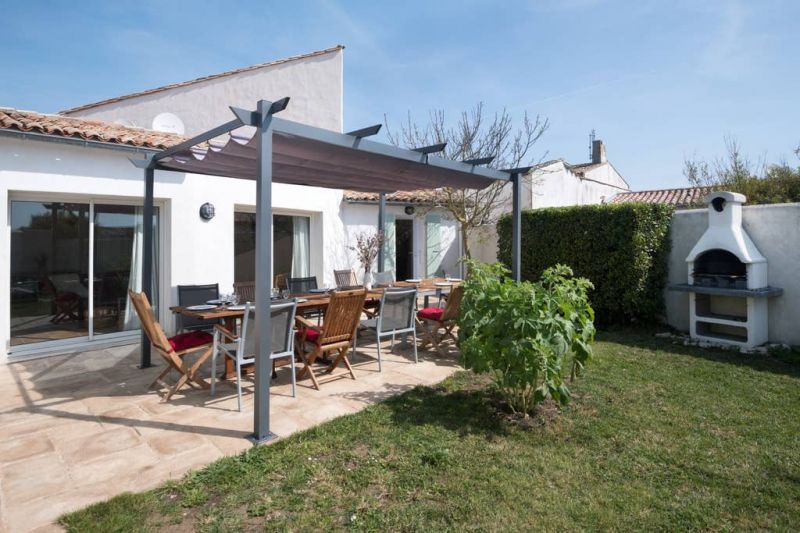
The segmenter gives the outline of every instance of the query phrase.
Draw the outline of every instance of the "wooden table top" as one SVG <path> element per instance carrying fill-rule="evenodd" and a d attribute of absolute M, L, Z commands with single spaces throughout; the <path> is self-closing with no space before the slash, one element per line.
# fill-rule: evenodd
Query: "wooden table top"
<path fill-rule="evenodd" d="M 205 320 L 241 317 L 244 313 L 244 309 L 230 309 L 226 305 L 207 310 L 193 310 L 180 306 L 174 306 L 169 309 L 174 313 Z M 443 278 L 428 278 L 419 283 L 413 283 L 402 281 L 394 283 L 391 287 L 416 287 L 420 293 L 441 290 L 460 284 L 460 280 L 447 281 Z M 319 309 L 327 307 L 331 296 L 327 293 L 292 294 L 292 298 L 298 298 L 297 310 Z M 367 298 L 380 298 L 386 287 L 371 288 L 367 293 Z M 437 285 L 437 283 L 445 283 L 448 285 Z"/>

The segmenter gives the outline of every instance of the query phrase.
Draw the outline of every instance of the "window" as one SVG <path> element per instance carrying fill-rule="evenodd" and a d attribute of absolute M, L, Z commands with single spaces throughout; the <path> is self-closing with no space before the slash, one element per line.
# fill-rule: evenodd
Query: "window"
<path fill-rule="evenodd" d="M 287 274 L 293 277 L 305 277 L 310 275 L 309 246 L 310 248 L 309 233 L 310 218 L 302 216 L 273 215 L 273 275 Z M 256 216 L 254 213 L 236 212 L 234 216 L 234 281 L 239 282 L 248 282 L 255 281 Z"/>
<path fill-rule="evenodd" d="M 127 296 L 128 288 L 141 290 L 141 271 L 142 221 L 141 207 L 87 203 L 12 201 L 10 206 L 11 232 L 10 342 L 12 346 L 82 337 L 91 339 L 98 335 L 138 329 L 139 325 Z M 159 263 L 154 253 L 154 264 Z"/>

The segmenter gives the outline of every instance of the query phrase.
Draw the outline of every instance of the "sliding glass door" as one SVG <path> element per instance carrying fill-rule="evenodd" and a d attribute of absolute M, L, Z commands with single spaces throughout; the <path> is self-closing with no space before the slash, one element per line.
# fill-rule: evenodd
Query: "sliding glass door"
<path fill-rule="evenodd" d="M 310 219 L 304 216 L 273 215 L 273 274 L 277 276 L 283 274 L 289 277 L 306 277 L 310 275 L 310 262 L 309 255 L 310 239 L 309 235 Z M 239 282 L 251 282 L 255 280 L 255 248 L 256 234 L 255 213 L 236 212 L 234 227 L 234 281 Z"/>
<path fill-rule="evenodd" d="M 92 339 L 100 335 L 138 329 L 139 325 L 127 296 L 128 287 L 141 291 L 141 244 L 142 223 L 141 208 L 128 205 L 26 201 L 11 201 L 10 206 L 11 237 L 10 284 L 10 343 L 12 347 L 40 343 L 52 343 L 79 338 Z"/>

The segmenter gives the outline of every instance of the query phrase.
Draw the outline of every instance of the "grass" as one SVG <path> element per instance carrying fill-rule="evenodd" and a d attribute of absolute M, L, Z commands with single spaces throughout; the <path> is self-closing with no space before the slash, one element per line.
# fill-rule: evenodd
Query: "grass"
<path fill-rule="evenodd" d="M 503 414 L 483 379 L 463 371 L 434 388 L 418 388 L 352 415 L 214 464 L 151 492 L 123 495 L 61 518 L 60 523 L 72 531 L 202 530 L 207 531 L 336 529 L 379 530 L 574 530 L 578 529 L 669 530 L 798 529 L 800 518 L 800 365 L 776 358 L 677 346 L 646 333 L 621 332 L 601 334 L 593 364 L 574 386 L 575 400 L 555 416 L 543 417 L 524 427 Z"/>

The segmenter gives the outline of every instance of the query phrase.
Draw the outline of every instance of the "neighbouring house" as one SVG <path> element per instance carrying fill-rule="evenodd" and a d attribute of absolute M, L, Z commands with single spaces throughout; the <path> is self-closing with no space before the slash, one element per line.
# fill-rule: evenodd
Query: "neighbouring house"
<path fill-rule="evenodd" d="M 586 163 L 572 164 L 561 159 L 547 162 L 539 165 L 532 171 L 529 182 L 530 192 L 525 195 L 523 208 L 537 208 L 606 203 L 616 195 L 630 191 L 630 187 L 627 182 L 607 158 L 605 145 L 602 140 L 592 140 L 592 160 Z"/>
<path fill-rule="evenodd" d="M 127 289 L 141 286 L 143 173 L 128 160 L 160 150 L 233 118 L 229 106 L 252 108 L 258 99 L 292 98 L 283 114 L 287 119 L 339 132 L 343 124 L 343 46 L 336 47 L 101 101 L 52 114 L 0 108 L 0 217 L 7 221 L 0 234 L 0 357 L 16 359 L 139 341 L 138 323 L 127 299 Z M 254 280 L 255 216 L 255 182 L 187 173 L 155 172 L 156 225 L 156 283 L 154 300 L 160 320 L 169 330 L 174 323 L 168 309 L 177 303 L 177 285 L 219 283 L 221 292 L 231 292 L 234 282 Z M 317 277 L 320 285 L 333 286 L 333 269 L 359 268 L 349 247 L 356 232 L 375 229 L 379 212 L 373 198 L 356 198 L 339 190 L 277 183 L 273 185 L 273 273 Z M 398 270 L 399 277 L 419 277 L 456 270 L 460 240 L 453 225 L 429 209 L 413 217 L 407 208 L 416 204 L 399 196 L 390 201 L 387 219 L 386 267 Z"/>
<path fill-rule="evenodd" d="M 592 140 L 592 152 L 591 161 L 574 165 L 562 159 L 547 161 L 536 166 L 527 176 L 523 183 L 522 208 L 526 209 L 607 203 L 617 195 L 627 193 L 631 190 L 628 183 L 607 158 L 605 145 L 602 140 Z M 470 248 L 474 257 L 479 260 L 487 262 L 497 261 L 497 239 L 495 227 L 486 227 L 470 237 Z M 509 192 L 501 210 L 505 212 L 511 212 L 511 197 Z"/>

